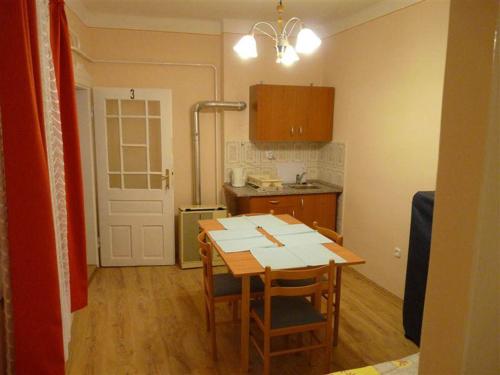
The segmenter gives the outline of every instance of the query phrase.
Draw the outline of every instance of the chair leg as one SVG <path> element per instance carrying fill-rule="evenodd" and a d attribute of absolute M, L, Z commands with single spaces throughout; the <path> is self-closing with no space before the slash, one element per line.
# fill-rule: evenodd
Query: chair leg
<path fill-rule="evenodd" d="M 210 309 L 212 310 L 210 314 L 210 331 L 211 339 L 212 357 L 215 362 L 217 359 L 217 349 L 216 338 L 215 317 L 215 310 L 214 308 Z"/>
<path fill-rule="evenodd" d="M 236 301 L 232 302 L 232 303 L 233 321 L 236 322 L 238 321 L 238 301 Z"/>
<path fill-rule="evenodd" d="M 308 362 L 309 366 L 312 366 L 312 350 L 308 350 L 307 353 Z M 309 331 L 309 345 L 313 345 L 313 331 Z"/>
<path fill-rule="evenodd" d="M 326 372 L 330 374 L 330 365 L 332 349 L 333 330 L 331 324 L 330 323 L 326 328 L 325 336 L 324 341 L 325 339 L 325 356 Z"/>
<path fill-rule="evenodd" d="M 299 347 L 303 347 L 304 345 L 304 333 L 298 333 L 298 345 Z M 302 352 L 297 352 L 296 355 L 300 355 L 301 353 Z"/>
<path fill-rule="evenodd" d="M 331 342 L 328 342 L 328 343 L 325 348 L 325 356 L 326 356 L 325 360 L 326 370 L 325 368 L 326 373 L 330 373 L 331 371 L 330 361 L 331 359 L 331 353 L 332 347 Z"/>
<path fill-rule="evenodd" d="M 209 309 L 206 303 L 205 304 L 205 313 L 206 329 L 208 333 L 210 330 L 211 323 L 210 320 L 210 316 Z"/>
<path fill-rule="evenodd" d="M 333 346 L 337 346 L 338 342 L 339 328 L 340 310 L 341 284 L 342 271 L 342 267 L 337 267 L 336 272 L 336 281 L 335 285 L 336 285 L 334 302 L 335 306 L 333 314 L 334 312 L 333 342 Z"/>
<path fill-rule="evenodd" d="M 270 335 L 266 334 L 264 334 L 264 348 L 263 352 L 264 356 L 263 361 L 263 375 L 269 375 L 270 373 L 270 364 L 271 360 L 270 353 L 270 339 L 271 341 Z"/>

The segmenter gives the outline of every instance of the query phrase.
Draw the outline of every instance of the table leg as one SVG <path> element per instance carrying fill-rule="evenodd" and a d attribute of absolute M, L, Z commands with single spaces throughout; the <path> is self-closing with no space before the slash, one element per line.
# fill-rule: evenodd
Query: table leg
<path fill-rule="evenodd" d="M 340 309 L 341 287 L 341 285 L 342 267 L 337 267 L 336 272 L 336 281 L 335 300 L 334 321 L 333 342 L 333 346 L 337 346 L 338 342 L 339 325 Z"/>
<path fill-rule="evenodd" d="M 241 371 L 244 373 L 248 372 L 249 360 L 249 335 L 250 313 L 250 276 L 242 276 L 242 289 L 241 312 L 241 351 L 240 355 L 241 361 Z"/>

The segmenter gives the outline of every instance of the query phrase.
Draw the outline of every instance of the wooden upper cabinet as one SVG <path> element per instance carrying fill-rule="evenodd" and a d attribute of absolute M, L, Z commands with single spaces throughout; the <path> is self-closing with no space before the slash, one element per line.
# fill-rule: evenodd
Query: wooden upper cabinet
<path fill-rule="evenodd" d="M 334 88 L 328 87 L 300 86 L 268 85 L 260 84 L 250 87 L 250 140 L 255 141 L 310 141 L 327 142 L 332 140 L 333 122 Z"/>

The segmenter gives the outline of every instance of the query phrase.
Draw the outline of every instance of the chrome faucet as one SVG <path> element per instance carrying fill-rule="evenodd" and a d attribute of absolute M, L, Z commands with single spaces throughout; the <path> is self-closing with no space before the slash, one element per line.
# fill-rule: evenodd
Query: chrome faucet
<path fill-rule="evenodd" d="M 306 176 L 306 172 L 302 172 L 304 173 L 298 174 L 296 176 L 296 184 L 302 184 L 302 180 L 304 176 L 305 174 Z"/>

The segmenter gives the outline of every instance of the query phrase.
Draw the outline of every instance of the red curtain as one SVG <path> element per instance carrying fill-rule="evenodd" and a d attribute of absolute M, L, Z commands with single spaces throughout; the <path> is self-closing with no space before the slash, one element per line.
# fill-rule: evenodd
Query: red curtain
<path fill-rule="evenodd" d="M 17 374 L 64 374 L 64 359 L 57 262 L 49 178 L 45 145 L 39 59 L 35 4 L 35 0 L 7 0 L 0 3 L 0 57 L 0 104 L 2 119 L 7 204 L 12 303 L 15 340 L 15 368 Z"/>
<path fill-rule="evenodd" d="M 72 312 L 87 305 L 87 273 L 83 189 L 81 166 L 74 79 L 69 30 L 65 12 L 63 0 L 50 0 L 50 11 L 51 43 L 59 97 L 64 154 L 66 191 L 68 223 L 68 244 L 70 275 L 71 301 Z"/>

